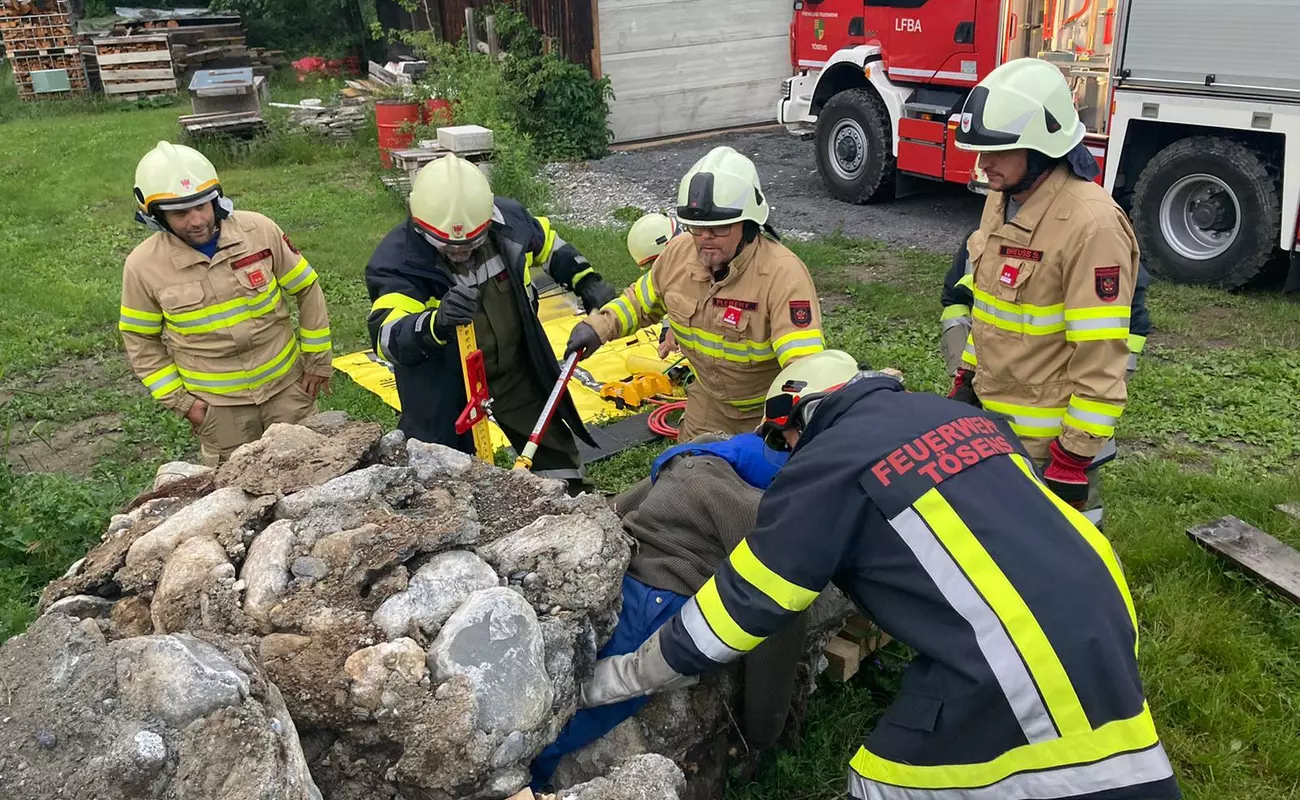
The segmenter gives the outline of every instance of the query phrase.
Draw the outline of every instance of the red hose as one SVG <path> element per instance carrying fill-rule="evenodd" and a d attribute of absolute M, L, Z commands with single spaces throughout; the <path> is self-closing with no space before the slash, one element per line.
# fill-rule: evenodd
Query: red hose
<path fill-rule="evenodd" d="M 685 401 L 660 404 L 649 414 L 647 422 L 649 429 L 656 434 L 669 438 L 676 439 L 679 433 L 679 428 L 668 422 L 668 415 L 677 411 L 684 411 L 687 405 Z"/>

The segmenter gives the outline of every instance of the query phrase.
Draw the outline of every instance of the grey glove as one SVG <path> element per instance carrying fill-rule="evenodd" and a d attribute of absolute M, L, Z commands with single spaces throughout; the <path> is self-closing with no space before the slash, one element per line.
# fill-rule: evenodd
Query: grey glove
<path fill-rule="evenodd" d="M 601 338 L 592 326 L 585 322 L 579 322 L 572 330 L 566 346 L 564 357 L 566 361 L 571 354 L 578 353 L 580 361 L 595 353 L 602 345 Z"/>
<path fill-rule="evenodd" d="M 612 704 L 654 693 L 693 685 L 699 681 L 699 676 L 684 676 L 672 669 L 663 656 L 660 647 L 661 628 L 633 653 L 602 659 L 596 663 L 593 678 L 580 686 L 579 708 L 588 708 Z"/>
<path fill-rule="evenodd" d="M 454 337 L 456 328 L 471 323 L 478 309 L 480 300 L 480 289 L 476 286 L 457 285 L 451 288 L 443 297 L 433 318 L 432 331 L 441 341 L 448 342 Z"/>

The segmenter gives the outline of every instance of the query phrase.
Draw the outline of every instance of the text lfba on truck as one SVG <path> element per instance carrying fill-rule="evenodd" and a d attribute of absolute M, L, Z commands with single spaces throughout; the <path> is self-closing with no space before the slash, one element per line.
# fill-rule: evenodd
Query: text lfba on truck
<path fill-rule="evenodd" d="M 962 105 L 969 91 L 1001 62 L 1032 56 L 1057 64 L 1072 84 L 1079 112 L 1090 133 L 1085 142 L 1103 170 L 1099 180 L 1129 212 L 1151 271 L 1177 281 L 1238 287 L 1253 279 L 1279 250 L 1292 254 L 1288 288 L 1300 289 L 1300 218 L 1300 73 L 1294 69 L 1294 43 L 1300 40 L 1300 9 L 1293 0 L 1254 0 L 1246 4 L 1217 0 L 795 0 L 791 28 L 792 77 L 783 84 L 777 118 L 790 132 L 815 139 L 818 169 L 826 188 L 837 198 L 859 204 L 911 193 L 926 182 L 970 182 L 976 157 L 954 147 Z"/>

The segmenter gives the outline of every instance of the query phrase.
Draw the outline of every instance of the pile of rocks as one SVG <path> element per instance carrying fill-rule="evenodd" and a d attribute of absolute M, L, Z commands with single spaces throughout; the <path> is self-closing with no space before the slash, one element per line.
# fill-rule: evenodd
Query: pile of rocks
<path fill-rule="evenodd" d="M 45 589 L 33 627 L 0 648 L 0 778 L 7 800 L 54 797 L 232 799 L 506 798 L 528 784 L 530 761 L 553 739 L 576 710 L 577 691 L 614 626 L 630 542 L 602 497 L 566 497 L 564 484 L 520 471 L 503 471 L 448 448 L 411 441 L 332 411 L 297 425 L 275 425 L 215 472 L 190 465 L 166 465 L 152 491 L 111 521 L 100 545 Z M 566 764 L 559 777 L 560 800 L 682 800 L 688 796 L 680 765 L 726 738 L 730 679 L 725 675 L 655 699 L 642 714 L 658 737 L 624 735 Z"/>

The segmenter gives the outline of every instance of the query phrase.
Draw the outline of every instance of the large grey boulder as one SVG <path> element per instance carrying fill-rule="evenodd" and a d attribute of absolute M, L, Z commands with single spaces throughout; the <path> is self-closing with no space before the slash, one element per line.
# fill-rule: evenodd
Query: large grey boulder
<path fill-rule="evenodd" d="M 552 704 L 553 692 L 545 667 L 542 633 L 533 609 L 520 595 L 510 589 L 498 587 L 475 592 L 448 620 L 429 651 L 429 662 L 439 681 L 462 675 L 469 680 L 479 706 L 479 727 L 485 731 L 506 732 L 529 732 L 541 726 Z"/>
<path fill-rule="evenodd" d="M 426 635 L 433 636 L 461 605 L 476 591 L 494 587 L 499 584 L 497 573 L 481 559 L 468 551 L 456 550 L 436 555 L 418 570 L 408 583 L 407 589 L 387 599 L 374 614 L 373 621 L 391 640 L 407 635 L 413 627 Z"/>

